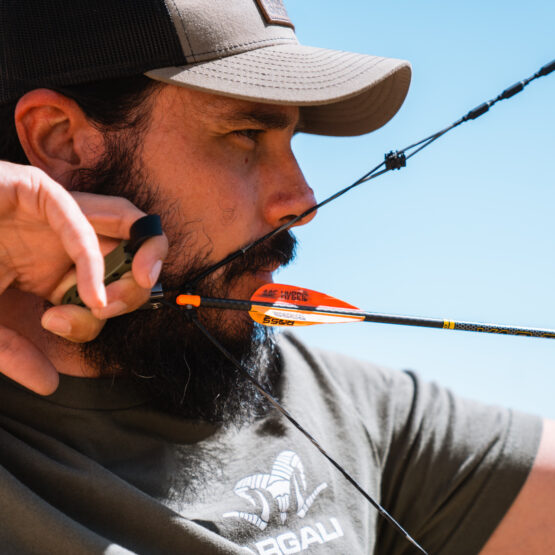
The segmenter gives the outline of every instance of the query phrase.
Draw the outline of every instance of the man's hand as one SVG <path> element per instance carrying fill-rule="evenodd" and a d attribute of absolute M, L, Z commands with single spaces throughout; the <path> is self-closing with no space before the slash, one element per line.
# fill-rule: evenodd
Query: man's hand
<path fill-rule="evenodd" d="M 103 283 L 104 271 L 103 255 L 113 249 L 121 239 L 129 239 L 129 229 L 134 222 L 145 214 L 125 199 L 81 193 L 71 194 L 37 168 L 20 166 L 0 161 L 0 295 L 10 286 L 39 296 L 57 304 L 70 286 L 77 282 L 80 296 L 89 309 L 72 305 L 56 306 L 46 311 L 42 317 L 43 328 L 74 342 L 84 342 L 94 339 L 101 330 L 105 319 L 135 310 L 148 300 L 150 290 L 157 280 L 167 249 L 166 236 L 153 237 L 143 244 L 134 257 L 132 271 L 105 288 Z M 0 372 L 38 393 L 47 394 L 56 390 L 59 375 L 52 365 L 33 343 L 12 329 L 0 325 Z"/>

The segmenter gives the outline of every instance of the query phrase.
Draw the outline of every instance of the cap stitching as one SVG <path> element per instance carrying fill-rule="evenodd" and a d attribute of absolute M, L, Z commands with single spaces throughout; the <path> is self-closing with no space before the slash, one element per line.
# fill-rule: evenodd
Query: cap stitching
<path fill-rule="evenodd" d="M 222 73 L 218 77 L 226 81 L 267 88 L 282 89 L 302 91 L 319 90 L 326 88 L 325 86 L 295 87 L 289 86 L 282 82 L 278 84 L 270 85 L 258 82 L 248 81 L 241 79 L 233 79 L 222 75 L 232 75 L 232 72 L 219 72 L 215 69 L 216 73 Z M 361 75 L 358 73 L 343 80 L 341 84 L 351 81 Z M 190 69 L 189 71 L 205 77 L 210 76 L 200 71 L 195 71 L 194 69 Z M 325 82 L 321 80 L 320 84 L 330 83 L 329 81 Z M 265 80 L 269 82 L 271 80 Z"/>
<path fill-rule="evenodd" d="M 289 51 L 290 50 L 285 50 L 285 54 L 283 54 L 278 50 L 275 53 L 281 57 L 285 57 L 293 55 L 303 57 L 301 58 L 310 57 L 319 57 L 331 54 L 336 55 L 352 55 L 357 57 L 372 58 L 380 58 L 380 56 L 373 56 L 345 51 L 339 50 L 322 49 L 322 48 L 300 45 L 298 46 L 303 50 L 299 51 L 297 49 Z M 260 55 L 258 49 L 250 52 L 254 56 Z M 276 45 L 276 50 L 283 46 L 288 48 L 288 45 Z"/>
<path fill-rule="evenodd" d="M 320 61 L 329 62 L 334 62 L 348 58 L 352 59 L 352 60 L 369 61 L 368 59 L 357 56 L 353 56 L 343 55 L 343 53 L 334 54 L 333 55 L 323 56 L 319 59 L 317 57 L 313 57 L 309 60 L 303 60 L 304 57 L 286 56 L 278 56 L 276 57 L 272 56 L 272 62 L 277 61 L 276 65 L 283 65 L 278 62 L 283 62 L 289 65 L 293 61 L 300 64 L 310 66 L 317 68 L 321 67 L 325 65 Z M 252 59 L 255 62 L 267 64 L 268 60 L 267 57 L 255 54 L 257 52 L 246 52 L 244 58 Z"/>
<path fill-rule="evenodd" d="M 214 50 L 205 51 L 194 54 L 194 56 L 202 56 L 207 54 L 211 54 L 224 52 L 239 47 L 247 46 L 269 42 L 274 42 L 277 40 L 296 41 L 295 37 L 273 37 L 275 38 L 263 39 L 248 42 L 235 44 Z"/>
<path fill-rule="evenodd" d="M 376 58 L 370 59 L 354 55 L 352 56 L 347 55 L 341 56 L 342 55 L 331 56 L 313 57 L 309 60 L 303 59 L 305 57 L 288 56 L 272 56 L 272 61 L 276 65 L 285 65 L 290 66 L 291 62 L 293 62 L 298 65 L 313 67 L 316 69 L 327 66 L 331 62 L 337 63 L 344 60 L 357 60 L 364 63 L 379 63 L 383 58 Z M 249 59 L 256 63 L 267 64 L 268 59 L 261 55 L 255 56 L 253 52 L 247 52 Z M 246 55 L 242 58 L 247 59 Z"/>
<path fill-rule="evenodd" d="M 195 58 L 195 54 L 185 28 L 183 20 L 183 17 L 175 1 L 176 0 L 170 0 L 174 6 L 176 11 L 179 15 L 179 22 L 188 45 L 194 61 Z"/>
<path fill-rule="evenodd" d="M 235 72 L 222 70 L 218 68 L 211 67 L 207 66 L 197 67 L 192 67 L 187 70 L 187 72 L 191 72 L 200 75 L 207 76 L 211 73 L 215 73 L 219 75 L 235 75 Z M 243 79 L 239 80 L 235 79 L 228 79 L 231 81 L 254 85 L 257 83 L 253 81 L 246 81 Z M 345 80 L 349 81 L 361 75 L 362 71 L 360 71 L 351 76 L 345 75 Z M 313 81 L 313 84 L 323 84 L 330 83 L 330 80 L 321 80 L 317 81 Z M 311 86 L 304 88 L 286 87 L 292 90 L 310 90 Z M 267 79 L 262 75 L 259 76 L 259 81 L 274 81 L 274 79 Z M 337 72 L 335 73 L 330 73 L 329 76 L 338 75 L 341 73 Z M 238 65 L 242 65 L 246 67 L 250 67 L 248 65 L 237 62 Z M 371 67 L 377 66 L 382 60 L 372 65 Z M 355 64 L 350 64 L 347 68 L 351 67 Z M 283 86 L 283 82 L 280 82 L 279 86 Z M 321 87 L 312 87 L 316 89 Z M 363 69 L 360 65 L 359 69 Z"/>
<path fill-rule="evenodd" d="M 385 81 L 379 89 L 373 89 L 371 94 L 358 96 L 355 102 L 359 99 L 361 100 L 357 105 L 348 107 L 339 102 L 335 107 L 335 111 L 336 115 L 346 122 L 351 123 L 360 117 L 357 115 L 348 117 L 356 110 L 358 114 L 363 112 L 373 118 L 382 113 L 385 102 L 388 98 L 396 100 L 399 96 L 398 92 L 394 92 L 394 82 L 398 77 L 393 75 L 393 78 Z M 313 106 L 308 108 L 317 108 L 317 106 Z"/>
<path fill-rule="evenodd" d="M 329 68 L 330 71 L 324 73 L 321 69 L 325 67 L 323 63 L 320 67 L 316 68 L 314 72 L 321 76 L 342 73 L 335 71 L 338 68 L 342 70 L 346 70 L 355 66 L 369 69 L 377 66 L 384 60 L 372 60 L 372 63 L 367 63 L 371 61 L 358 58 L 353 58 L 348 64 L 338 65 L 338 64 L 333 68 Z M 237 59 L 234 63 L 239 67 L 244 67 L 251 70 L 254 69 L 252 65 L 247 64 Z M 295 71 L 290 69 L 290 65 L 277 63 L 275 63 L 270 67 L 275 68 L 284 68 L 288 69 L 292 72 Z M 265 69 L 269 68 L 267 63 L 260 66 Z M 215 71 L 220 71 L 216 68 L 211 68 Z M 295 75 L 299 72 L 294 72 L 293 75 Z M 255 63 L 260 63 L 256 61 L 252 61 Z"/>

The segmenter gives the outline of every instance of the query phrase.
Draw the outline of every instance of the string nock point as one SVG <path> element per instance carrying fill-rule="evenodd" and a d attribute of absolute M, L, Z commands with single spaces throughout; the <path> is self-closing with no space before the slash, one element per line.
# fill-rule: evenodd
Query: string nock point
<path fill-rule="evenodd" d="M 176 297 L 176 304 L 184 307 L 188 309 L 192 309 L 194 307 L 199 307 L 201 302 L 201 297 L 197 295 L 181 294 Z"/>
<path fill-rule="evenodd" d="M 387 170 L 392 170 L 396 169 L 398 170 L 406 166 L 406 157 L 404 151 L 391 151 L 385 155 L 385 166 Z"/>

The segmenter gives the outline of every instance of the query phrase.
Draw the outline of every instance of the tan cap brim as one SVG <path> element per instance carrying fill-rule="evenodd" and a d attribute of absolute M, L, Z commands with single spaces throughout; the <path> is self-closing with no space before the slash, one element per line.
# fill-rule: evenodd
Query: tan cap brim
<path fill-rule="evenodd" d="M 408 91 L 411 75 L 410 64 L 406 61 L 298 45 L 287 44 L 264 47 L 214 60 L 178 67 L 168 67 L 146 72 L 147 77 L 176 85 L 250 101 L 277 104 L 297 105 L 301 107 L 301 131 L 309 133 L 342 136 L 359 135 L 378 129 L 393 117 L 402 104 Z"/>

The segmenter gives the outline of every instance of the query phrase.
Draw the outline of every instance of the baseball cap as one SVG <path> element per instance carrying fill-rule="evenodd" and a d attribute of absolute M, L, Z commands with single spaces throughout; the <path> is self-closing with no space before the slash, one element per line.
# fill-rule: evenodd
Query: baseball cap
<path fill-rule="evenodd" d="M 301 45 L 281 0 L 3 0 L 0 5 L 0 104 L 13 101 L 34 88 L 67 86 L 143 73 L 155 80 L 240 99 L 266 103 L 300 106 L 301 128 L 303 132 L 332 135 L 358 135 L 380 128 L 398 111 L 408 91 L 411 73 L 410 64 L 402 60 L 324 49 Z"/>

